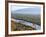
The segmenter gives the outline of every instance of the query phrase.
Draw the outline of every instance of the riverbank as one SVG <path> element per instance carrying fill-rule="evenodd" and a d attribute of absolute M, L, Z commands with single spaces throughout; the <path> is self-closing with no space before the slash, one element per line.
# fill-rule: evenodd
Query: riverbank
<path fill-rule="evenodd" d="M 35 23 L 33 27 L 33 23 L 28 22 L 23 20 L 19 20 L 15 19 L 12 18 L 11 20 L 15 22 L 20 23 L 27 26 L 32 26 L 30 27 L 37 29 L 35 30 L 40 30 L 41 28 L 41 26 L 40 26 L 36 24 Z"/>
<path fill-rule="evenodd" d="M 29 26 L 26 26 L 22 24 L 14 22 L 15 21 L 11 21 L 11 30 L 14 31 L 19 31 L 30 30 L 35 30 L 35 29 Z"/>

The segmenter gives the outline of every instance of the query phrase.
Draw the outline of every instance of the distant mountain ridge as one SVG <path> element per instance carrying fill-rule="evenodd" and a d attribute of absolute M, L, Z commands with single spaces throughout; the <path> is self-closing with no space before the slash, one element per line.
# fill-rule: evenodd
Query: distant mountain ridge
<path fill-rule="evenodd" d="M 25 9 L 15 10 L 17 11 L 12 11 L 12 13 L 17 14 L 15 13 L 22 14 L 34 14 L 35 15 L 40 14 L 40 9 L 36 9 L 28 8 L 23 8 Z"/>

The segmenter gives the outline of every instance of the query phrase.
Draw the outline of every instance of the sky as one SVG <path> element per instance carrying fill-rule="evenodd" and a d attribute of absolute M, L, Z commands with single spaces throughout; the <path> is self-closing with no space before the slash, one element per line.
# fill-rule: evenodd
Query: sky
<path fill-rule="evenodd" d="M 23 14 L 31 14 L 29 13 L 35 14 L 39 14 L 41 9 L 40 6 L 27 6 L 15 5 L 17 6 L 12 5 L 11 7 L 11 11 L 16 11 L 16 14 L 17 13 L 22 13 L 23 12 L 25 13 Z M 30 11 L 31 12 L 25 12 L 27 11 L 24 12 L 24 10 L 21 9 L 28 9 L 29 7 Z M 22 10 L 21 11 L 21 12 L 20 11 L 18 12 L 17 11 L 17 10 Z"/>
<path fill-rule="evenodd" d="M 12 10 L 11 8 L 12 11 L 17 10 L 23 9 L 26 8 L 30 8 L 27 6 L 12 6 L 14 5 L 11 6 Z"/>
<path fill-rule="evenodd" d="M 37 9 L 41 7 L 37 6 L 27 6 L 15 5 L 11 5 L 11 9 L 12 11 L 21 9 L 28 8 L 34 8 L 39 7 Z"/>

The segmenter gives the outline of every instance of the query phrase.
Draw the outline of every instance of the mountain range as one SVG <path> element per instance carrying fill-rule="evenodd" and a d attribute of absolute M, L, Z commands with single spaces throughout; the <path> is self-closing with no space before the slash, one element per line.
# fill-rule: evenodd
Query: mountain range
<path fill-rule="evenodd" d="M 25 9 L 21 9 L 14 11 L 11 12 L 14 14 L 27 14 L 38 15 L 40 14 L 40 9 L 37 9 L 33 8 L 35 9 L 31 8 L 23 8 Z"/>

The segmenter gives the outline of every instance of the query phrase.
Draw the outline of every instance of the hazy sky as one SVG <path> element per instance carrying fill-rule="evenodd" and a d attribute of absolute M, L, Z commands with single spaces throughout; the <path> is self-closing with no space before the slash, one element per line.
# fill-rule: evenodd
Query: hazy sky
<path fill-rule="evenodd" d="M 24 9 L 24 8 L 30 8 L 30 7 L 27 6 L 11 6 L 11 9 L 13 12 L 14 10 L 20 10 L 20 9 Z M 32 8 L 32 7 L 31 8 Z"/>
<path fill-rule="evenodd" d="M 40 13 L 40 10 L 41 9 L 40 6 L 30 6 L 30 7 L 29 6 L 20 6 L 20 5 L 18 6 L 16 5 L 16 6 L 13 6 L 12 4 L 11 9 L 12 11 L 16 11 L 22 9 L 30 8 L 30 12 L 28 12 L 27 14 L 29 13 L 29 14 L 32 13 L 33 14 L 34 13 L 34 14 L 39 14 Z M 18 13 L 22 13 L 22 11 L 21 12 L 18 12 Z M 23 11 L 24 13 L 27 13 Z M 17 12 L 16 12 L 17 13 Z"/>

